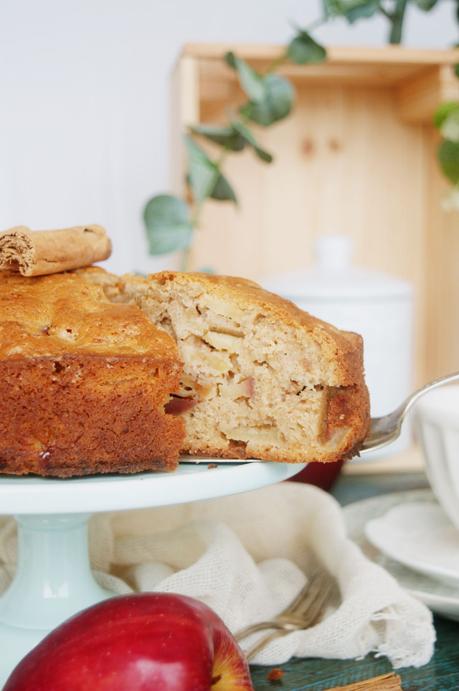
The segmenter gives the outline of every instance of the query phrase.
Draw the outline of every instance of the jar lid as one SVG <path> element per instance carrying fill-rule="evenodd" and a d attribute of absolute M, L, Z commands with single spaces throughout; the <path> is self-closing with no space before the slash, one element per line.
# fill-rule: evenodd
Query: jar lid
<path fill-rule="evenodd" d="M 314 246 L 316 262 L 312 267 L 302 270 L 294 271 L 270 277 L 263 281 L 263 287 L 294 301 L 310 300 L 352 300 L 411 297 L 412 291 L 410 283 L 379 271 L 375 271 L 352 265 L 352 238 L 344 235 L 326 235 L 318 237 Z"/>

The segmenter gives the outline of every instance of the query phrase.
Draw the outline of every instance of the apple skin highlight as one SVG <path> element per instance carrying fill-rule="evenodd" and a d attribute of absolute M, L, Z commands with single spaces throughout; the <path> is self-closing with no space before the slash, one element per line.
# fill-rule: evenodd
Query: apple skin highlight
<path fill-rule="evenodd" d="M 8 679 L 3 691 L 253 691 L 248 664 L 236 641 L 222 621 L 209 607 L 194 599 L 181 595 L 161 593 L 144 593 L 115 597 L 94 605 L 67 620 L 44 638 L 18 665 Z"/>

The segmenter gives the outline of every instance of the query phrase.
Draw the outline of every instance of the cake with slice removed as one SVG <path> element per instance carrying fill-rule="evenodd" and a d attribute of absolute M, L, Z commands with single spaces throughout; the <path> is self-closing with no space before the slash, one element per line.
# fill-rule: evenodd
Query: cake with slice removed
<path fill-rule="evenodd" d="M 75 273 L 64 273 L 32 278 L 0 271 L 0 473 L 65 477 L 110 472 L 130 473 L 145 470 L 172 470 L 176 467 L 184 433 L 183 420 L 166 413 L 164 408 L 179 383 L 181 364 L 174 341 L 162 330 L 157 329 L 136 305 L 110 303 L 101 286 L 91 284 Z"/>
<path fill-rule="evenodd" d="M 264 290 L 255 283 L 244 279 L 203 274 L 164 272 L 148 277 L 124 276 L 120 280 L 90 268 L 87 278 L 105 284 L 106 293 L 112 301 L 135 302 L 157 327 L 171 335 L 176 342 L 184 367 L 181 383 L 165 410 L 184 419 L 186 432 L 182 453 L 229 458 L 253 458 L 287 462 L 333 461 L 351 456 L 357 452 L 369 426 L 369 400 L 363 372 L 363 349 L 361 336 L 339 330 L 298 309 L 294 304 Z"/>

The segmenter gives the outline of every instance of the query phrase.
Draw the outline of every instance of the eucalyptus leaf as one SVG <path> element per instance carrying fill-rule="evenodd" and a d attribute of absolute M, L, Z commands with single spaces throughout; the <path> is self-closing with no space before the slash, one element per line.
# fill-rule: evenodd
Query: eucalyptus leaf
<path fill-rule="evenodd" d="M 237 69 L 236 62 L 236 57 L 234 53 L 235 52 L 230 51 L 226 53 L 225 52 L 224 59 L 228 66 L 235 70 Z"/>
<path fill-rule="evenodd" d="M 275 74 L 269 73 L 264 79 L 266 94 L 264 100 L 259 103 L 250 101 L 239 109 L 241 114 L 254 122 L 263 126 L 268 126 L 286 117 L 290 112 L 293 106 L 294 98 L 294 91 L 292 86 L 289 81 Z"/>
<path fill-rule="evenodd" d="M 375 15 L 379 10 L 379 0 L 369 0 L 353 7 L 347 10 L 345 14 L 347 21 L 351 24 L 358 20 L 362 18 L 369 18 Z"/>
<path fill-rule="evenodd" d="M 170 195 L 158 195 L 149 200 L 144 210 L 144 220 L 146 228 L 150 254 L 157 255 L 184 249 L 191 244 L 193 230 L 190 220 L 190 213 L 187 204 L 180 198 Z"/>
<path fill-rule="evenodd" d="M 459 142 L 455 142 L 448 140 L 443 140 L 440 144 L 438 150 L 438 157 L 442 171 L 447 178 L 455 185 L 459 184 Z"/>
<path fill-rule="evenodd" d="M 243 150 L 245 146 L 244 140 L 237 131 L 236 132 L 232 126 L 205 125 L 190 126 L 190 130 L 195 134 L 202 136 L 208 140 L 221 146 L 222 146 L 231 151 L 238 152 Z"/>
<path fill-rule="evenodd" d="M 427 12 L 434 8 L 437 4 L 439 0 L 413 0 L 414 4 L 420 9 Z"/>
<path fill-rule="evenodd" d="M 188 135 L 186 142 L 188 153 L 188 180 L 193 192 L 193 196 L 199 205 L 207 198 L 217 199 L 223 201 L 232 201 L 237 203 L 237 199 L 233 189 L 227 180 L 222 174 L 218 165 L 208 157 L 207 153 Z"/>
<path fill-rule="evenodd" d="M 265 162 L 270 163 L 273 161 L 272 155 L 261 147 L 256 140 L 249 128 L 242 123 L 237 121 L 232 123 L 233 128 L 235 129 L 247 145 L 249 145 L 254 151 L 258 158 L 259 158 Z"/>
<path fill-rule="evenodd" d="M 446 120 L 451 114 L 455 112 L 459 112 L 459 101 L 447 101 L 439 106 L 436 111 L 434 115 L 434 125 L 439 129 L 441 128 Z"/>
<path fill-rule="evenodd" d="M 340 0 L 323 0 L 323 12 L 326 18 L 338 16 L 342 14 L 341 9 L 341 4 L 342 4 Z"/>
<path fill-rule="evenodd" d="M 372 16 L 379 10 L 380 4 L 379 0 L 323 0 L 324 10 L 326 16 L 344 16 L 350 24 L 362 18 L 367 18 Z"/>
<path fill-rule="evenodd" d="M 295 37 L 289 44 L 287 48 L 287 57 L 293 62 L 298 64 L 315 63 L 323 62 L 326 58 L 326 51 L 324 47 L 315 41 L 311 35 L 306 30 L 300 30 Z"/>
<path fill-rule="evenodd" d="M 220 174 L 218 178 L 210 196 L 213 199 L 221 201 L 231 201 L 237 204 L 237 198 L 233 189 L 226 177 Z"/>
<path fill-rule="evenodd" d="M 343 15 L 345 10 L 344 8 L 349 4 L 344 1 L 346 0 L 322 0 L 323 9 L 324 17 L 329 18 Z M 357 0 L 358 4 L 359 0 Z"/>
<path fill-rule="evenodd" d="M 236 56 L 233 52 L 230 52 L 225 54 L 225 60 L 229 66 L 235 70 L 238 74 L 239 80 L 242 88 L 251 101 L 259 102 L 263 100 L 265 96 L 264 82 L 263 77 L 256 72 L 250 65 L 240 58 Z"/>
<path fill-rule="evenodd" d="M 218 168 L 213 161 L 209 158 L 207 154 L 190 136 L 186 136 L 185 139 L 188 155 L 188 170 L 189 182 L 192 189 L 194 198 L 199 204 L 207 198 L 211 196 L 220 174 Z"/>

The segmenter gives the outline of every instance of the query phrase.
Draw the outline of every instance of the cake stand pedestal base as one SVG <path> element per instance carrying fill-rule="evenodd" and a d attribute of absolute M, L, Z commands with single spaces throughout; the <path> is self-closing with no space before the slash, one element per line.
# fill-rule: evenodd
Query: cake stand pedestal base
<path fill-rule="evenodd" d="M 296 464 L 248 462 L 219 463 L 219 459 L 195 459 L 190 463 L 182 462 L 174 473 L 142 473 L 129 476 L 99 476 L 62 480 L 32 477 L 12 477 L 0 476 L 0 506 L 3 514 L 15 515 L 18 526 L 18 553 L 16 575 L 8 589 L 0 598 L 0 689 L 17 663 L 52 629 L 77 612 L 114 594 L 98 586 L 91 572 L 89 558 L 87 523 L 91 513 L 170 505 L 225 496 L 249 491 L 290 478 L 305 466 Z"/>
<path fill-rule="evenodd" d="M 18 550 L 16 576 L 0 601 L 0 687 L 4 684 L 13 667 L 50 631 L 72 615 L 89 606 L 114 595 L 99 586 L 93 576 L 90 568 L 88 546 L 88 514 L 16 515 L 18 534 Z"/>

